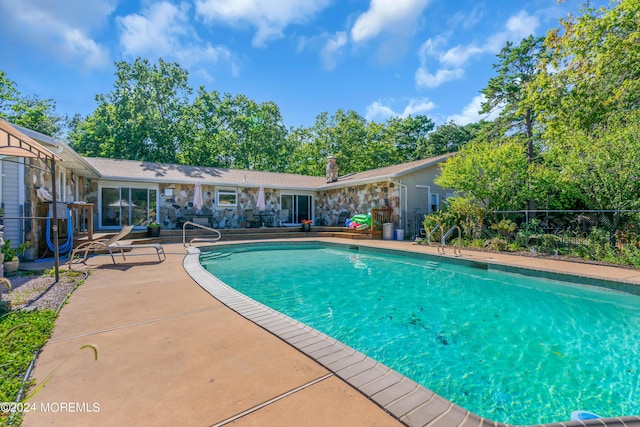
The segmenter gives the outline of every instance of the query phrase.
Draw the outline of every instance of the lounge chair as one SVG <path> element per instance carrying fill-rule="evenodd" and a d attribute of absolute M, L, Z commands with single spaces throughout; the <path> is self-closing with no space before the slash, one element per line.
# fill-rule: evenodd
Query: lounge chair
<path fill-rule="evenodd" d="M 116 263 L 113 253 L 119 251 L 125 261 L 124 250 L 129 250 L 143 248 L 152 248 L 156 250 L 160 262 L 167 258 L 163 246 L 157 243 L 135 244 L 129 244 L 120 241 L 131 232 L 134 226 L 128 225 L 123 227 L 119 233 L 108 239 L 100 239 L 83 243 L 76 247 L 71 254 L 69 261 L 69 269 L 71 270 L 77 254 L 83 253 L 81 261 L 84 265 L 90 253 L 103 252 L 108 252 L 110 255 L 114 264 Z"/>

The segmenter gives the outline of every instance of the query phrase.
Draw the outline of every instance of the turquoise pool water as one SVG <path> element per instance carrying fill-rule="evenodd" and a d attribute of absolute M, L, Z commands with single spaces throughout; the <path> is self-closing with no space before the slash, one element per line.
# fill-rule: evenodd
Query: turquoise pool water
<path fill-rule="evenodd" d="M 640 408 L 640 297 L 601 289 L 433 261 L 419 257 L 313 245 L 239 247 L 203 254 L 200 262 L 212 274 L 247 296 L 325 333 L 390 367 L 470 411 L 496 421 L 515 424 L 532 424 L 568 420 L 572 410 L 584 409 L 606 416 L 639 415 Z"/>

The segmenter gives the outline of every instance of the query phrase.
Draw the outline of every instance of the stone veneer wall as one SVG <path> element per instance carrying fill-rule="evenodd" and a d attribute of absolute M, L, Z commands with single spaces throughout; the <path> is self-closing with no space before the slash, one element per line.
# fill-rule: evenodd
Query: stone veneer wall
<path fill-rule="evenodd" d="M 161 184 L 159 189 L 160 193 L 159 218 L 161 227 L 170 229 L 175 228 L 175 224 L 170 217 L 169 211 L 175 209 L 176 216 L 184 216 L 192 207 L 188 204 L 193 202 L 194 190 L 194 184 Z M 203 184 L 201 186 L 203 194 L 203 213 L 211 213 L 221 219 L 224 214 L 231 218 L 237 215 L 238 227 L 244 226 L 245 212 L 248 209 L 255 209 L 259 191 L 259 188 L 237 188 L 237 206 L 231 206 L 225 209 L 224 205 L 215 205 L 215 196 L 216 186 Z M 264 188 L 266 212 L 277 211 L 280 209 L 279 205 L 280 191 Z M 171 188 L 173 195 L 169 196 L 165 195 L 165 190 Z M 220 187 L 221 191 L 230 187 Z"/>
<path fill-rule="evenodd" d="M 41 202 L 36 195 L 36 188 L 43 188 L 52 194 L 52 178 L 47 166 L 44 161 L 36 159 L 25 158 L 25 172 L 23 177 L 25 188 L 25 195 L 24 216 L 33 218 L 24 220 L 25 242 L 29 242 L 31 246 L 25 253 L 25 260 L 33 260 L 46 252 L 46 219 L 36 219 L 37 217 L 42 218 L 46 217 L 48 213 L 49 204 Z M 71 193 L 75 199 L 76 190 L 79 195 L 78 199 L 81 201 L 86 201 L 87 190 L 91 187 L 87 186 L 86 178 L 74 175 L 71 171 L 66 171 Z M 63 222 L 61 227 L 59 227 L 62 239 L 66 239 L 66 223 Z M 66 183 L 58 183 L 63 187 Z"/>
<path fill-rule="evenodd" d="M 341 212 L 347 211 L 350 217 L 356 214 L 365 214 L 370 213 L 372 209 L 389 207 L 393 209 L 394 217 L 398 216 L 400 212 L 400 207 L 399 188 L 394 182 L 382 182 L 322 191 L 317 192 L 315 199 L 316 222 L 325 225 L 336 225 Z"/>

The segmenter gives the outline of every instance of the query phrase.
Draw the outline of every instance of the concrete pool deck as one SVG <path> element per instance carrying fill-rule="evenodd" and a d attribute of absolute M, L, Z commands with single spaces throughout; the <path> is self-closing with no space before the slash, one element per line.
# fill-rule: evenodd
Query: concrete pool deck
<path fill-rule="evenodd" d="M 39 382 L 70 356 L 47 385 L 30 402 L 36 410 L 26 414 L 23 425 L 110 426 L 238 425 L 384 426 L 403 425 L 398 419 L 385 411 L 363 391 L 358 391 L 341 378 L 340 370 L 329 370 L 288 343 L 214 299 L 186 273 L 184 266 L 186 251 L 180 244 L 166 244 L 167 260 L 158 264 L 156 254 L 128 255 L 126 261 L 113 265 L 109 257 L 93 257 L 88 262 L 90 274 L 60 313 L 53 335 L 41 353 L 32 377 Z M 640 286 L 640 271 L 636 270 L 463 250 L 460 259 L 500 266 L 517 267 L 577 275 Z M 405 411 L 404 423 L 416 425 L 494 425 L 488 421 L 462 414 L 456 422 L 446 416 L 451 410 L 446 408 L 430 419 L 415 417 L 427 408 L 420 402 L 410 408 L 399 408 L 397 413 Z M 342 239 L 307 239 L 437 254 L 435 247 L 416 246 L 411 242 L 383 241 L 346 241 Z M 609 421 L 567 422 L 558 425 L 640 426 L 640 417 L 625 417 Z M 77 351 L 83 344 L 95 344 L 100 352 L 96 362 L 90 350 Z M 275 325 L 280 321 L 258 316 L 258 320 Z M 432 403 L 442 404 L 435 396 Z"/>

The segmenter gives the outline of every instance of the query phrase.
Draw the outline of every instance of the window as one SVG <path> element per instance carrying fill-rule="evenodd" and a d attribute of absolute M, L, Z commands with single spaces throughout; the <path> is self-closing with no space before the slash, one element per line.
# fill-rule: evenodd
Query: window
<path fill-rule="evenodd" d="M 223 207 L 233 207 L 237 206 L 237 192 L 230 190 L 216 190 L 216 205 Z"/>
<path fill-rule="evenodd" d="M 438 210 L 439 208 L 439 194 L 432 194 L 431 197 L 431 212 L 434 212 Z"/>
<path fill-rule="evenodd" d="M 156 205 L 157 207 L 157 190 L 148 188 L 103 187 L 101 190 L 101 227 L 120 227 L 124 225 L 141 225 L 148 220 L 157 220 Z"/>

